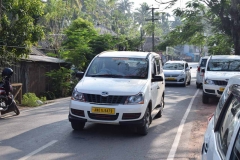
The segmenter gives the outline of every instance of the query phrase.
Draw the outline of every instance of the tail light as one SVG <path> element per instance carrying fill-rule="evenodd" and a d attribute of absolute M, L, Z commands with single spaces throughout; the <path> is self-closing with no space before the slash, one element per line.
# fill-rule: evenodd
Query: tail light
<path fill-rule="evenodd" d="M 197 71 L 200 72 L 200 66 L 198 66 Z"/>

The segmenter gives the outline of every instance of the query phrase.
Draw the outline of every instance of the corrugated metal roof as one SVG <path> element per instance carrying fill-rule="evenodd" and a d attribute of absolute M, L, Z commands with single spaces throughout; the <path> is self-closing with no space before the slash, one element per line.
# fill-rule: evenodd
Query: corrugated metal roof
<path fill-rule="evenodd" d="M 57 63 L 68 63 L 63 60 L 58 58 L 57 58 L 45 56 L 34 55 L 30 55 L 26 58 L 21 58 L 24 60 L 32 61 L 37 62 L 42 62 Z"/>

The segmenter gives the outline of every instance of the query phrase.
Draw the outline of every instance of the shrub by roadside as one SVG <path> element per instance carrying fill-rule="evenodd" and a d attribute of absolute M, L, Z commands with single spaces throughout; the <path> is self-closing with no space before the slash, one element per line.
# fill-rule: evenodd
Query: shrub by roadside
<path fill-rule="evenodd" d="M 46 100 L 47 100 L 46 97 L 40 97 L 40 98 L 35 95 L 35 93 L 26 93 L 23 95 L 22 104 L 23 106 L 34 107 L 39 106 L 45 104 Z"/>

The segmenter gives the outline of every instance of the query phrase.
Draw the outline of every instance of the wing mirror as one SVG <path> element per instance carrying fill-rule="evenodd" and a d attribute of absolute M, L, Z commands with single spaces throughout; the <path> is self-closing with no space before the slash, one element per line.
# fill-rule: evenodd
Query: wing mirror
<path fill-rule="evenodd" d="M 81 79 L 82 77 L 83 79 L 84 73 L 84 72 L 77 71 L 76 73 L 76 77 Z"/>
<path fill-rule="evenodd" d="M 189 68 L 192 69 L 192 67 Z"/>
<path fill-rule="evenodd" d="M 163 81 L 163 77 L 161 76 L 154 76 L 151 81 L 154 82 L 159 82 Z"/>
<path fill-rule="evenodd" d="M 201 69 L 201 72 L 205 73 L 205 69 Z"/>

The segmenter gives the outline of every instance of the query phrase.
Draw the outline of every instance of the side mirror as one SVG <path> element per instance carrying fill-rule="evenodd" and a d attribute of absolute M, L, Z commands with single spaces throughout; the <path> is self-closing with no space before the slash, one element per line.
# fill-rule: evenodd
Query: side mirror
<path fill-rule="evenodd" d="M 192 69 L 192 67 L 189 68 Z"/>
<path fill-rule="evenodd" d="M 205 73 L 205 69 L 201 69 L 201 72 Z"/>
<path fill-rule="evenodd" d="M 161 76 L 154 76 L 151 81 L 154 82 L 159 82 L 163 81 L 163 77 Z"/>
<path fill-rule="evenodd" d="M 84 72 L 77 71 L 76 73 L 76 77 L 81 79 L 82 77 L 83 79 L 84 73 Z"/>

